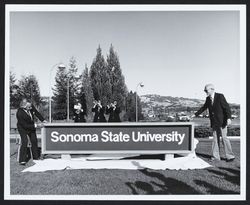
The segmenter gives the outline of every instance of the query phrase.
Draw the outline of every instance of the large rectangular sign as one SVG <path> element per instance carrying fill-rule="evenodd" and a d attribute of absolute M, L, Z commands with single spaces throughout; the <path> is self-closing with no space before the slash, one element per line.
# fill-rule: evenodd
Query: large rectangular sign
<path fill-rule="evenodd" d="M 193 140 L 194 132 L 192 123 L 178 123 L 173 123 L 73 123 L 69 124 L 61 123 L 60 124 L 56 123 L 46 124 L 42 129 L 42 153 L 47 154 L 51 153 L 58 154 L 74 154 L 81 153 L 85 154 L 90 153 L 188 153 L 193 151 Z"/>

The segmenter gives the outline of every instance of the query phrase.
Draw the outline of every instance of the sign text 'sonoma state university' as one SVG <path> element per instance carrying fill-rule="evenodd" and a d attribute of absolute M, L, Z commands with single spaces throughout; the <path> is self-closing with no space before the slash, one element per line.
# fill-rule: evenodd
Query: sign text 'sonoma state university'
<path fill-rule="evenodd" d="M 75 124 L 46 124 L 42 130 L 42 153 L 55 153 L 59 154 L 68 153 L 74 154 L 75 153 L 114 153 L 112 152 L 121 153 L 187 153 L 193 150 L 193 123 L 97 123 L 79 123 Z"/>

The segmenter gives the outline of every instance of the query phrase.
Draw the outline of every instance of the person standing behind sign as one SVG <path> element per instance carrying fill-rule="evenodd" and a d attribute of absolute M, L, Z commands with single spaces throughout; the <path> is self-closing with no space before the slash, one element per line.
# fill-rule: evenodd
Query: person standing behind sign
<path fill-rule="evenodd" d="M 107 106 L 106 114 L 109 114 L 109 117 L 108 122 L 121 122 L 119 114 L 120 114 L 120 109 L 117 105 L 117 101 L 114 101 L 114 103 L 111 103 L 111 104 Z"/>
<path fill-rule="evenodd" d="M 92 112 L 94 112 L 94 118 L 93 122 L 106 122 L 106 119 L 104 115 L 105 111 L 104 107 L 102 105 L 100 100 L 98 101 L 95 100 L 94 103 L 94 105 L 92 109 Z"/>
<path fill-rule="evenodd" d="M 80 104 L 79 102 L 75 105 L 74 106 L 74 122 L 86 122 L 85 116 L 86 114 L 82 108 L 81 102 Z"/>
<path fill-rule="evenodd" d="M 33 159 L 39 159 L 39 153 L 37 141 L 36 131 L 36 127 L 38 127 L 34 120 L 35 115 L 41 122 L 46 122 L 43 117 L 31 103 L 25 98 L 21 100 L 20 107 L 18 110 L 16 114 L 17 120 L 17 128 L 21 138 L 21 143 L 19 157 L 19 162 L 21 165 L 25 165 L 27 161 L 27 153 L 28 137 L 29 137 L 31 144 L 31 151 Z"/>
<path fill-rule="evenodd" d="M 215 93 L 215 89 L 213 84 L 207 84 L 205 87 L 204 91 L 206 92 L 207 96 L 205 103 L 195 114 L 195 116 L 198 116 L 207 109 L 209 110 L 209 115 L 212 129 L 213 129 L 212 155 L 211 160 L 215 159 L 220 160 L 219 148 L 220 136 L 222 137 L 223 146 L 225 151 L 226 159 L 226 161 L 231 161 L 235 159 L 235 158 L 234 154 L 232 150 L 230 141 L 227 137 L 227 126 L 231 124 L 231 113 L 229 105 L 226 100 L 223 94 L 217 93 Z"/>

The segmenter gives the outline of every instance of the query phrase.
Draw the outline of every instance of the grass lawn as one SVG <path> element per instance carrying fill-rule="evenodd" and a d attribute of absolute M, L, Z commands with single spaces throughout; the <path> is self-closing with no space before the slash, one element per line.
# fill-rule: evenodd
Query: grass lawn
<path fill-rule="evenodd" d="M 17 146 L 11 142 L 10 172 L 10 184 L 11 194 L 16 195 L 31 195 L 36 194 L 41 195 L 45 194 L 50 195 L 60 194 L 67 195 L 108 195 L 155 194 L 240 194 L 240 141 L 232 141 L 232 145 L 236 158 L 233 162 L 227 162 L 224 160 L 217 162 L 209 162 L 214 167 L 198 170 L 152 170 L 148 169 L 140 170 L 115 170 L 105 169 L 97 170 L 93 169 L 87 170 L 73 170 L 49 171 L 38 173 L 23 173 L 21 172 L 25 167 L 18 164 L 16 160 L 16 154 Z M 198 156 L 207 161 L 209 161 L 211 145 L 211 141 L 203 141 L 198 144 L 196 151 Z M 26 166 L 30 166 L 34 163 L 30 161 Z M 225 155 L 221 153 L 223 157 Z"/>

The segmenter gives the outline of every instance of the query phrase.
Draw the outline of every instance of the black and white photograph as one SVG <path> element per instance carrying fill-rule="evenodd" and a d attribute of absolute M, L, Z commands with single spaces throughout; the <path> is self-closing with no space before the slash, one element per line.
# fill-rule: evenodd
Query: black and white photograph
<path fill-rule="evenodd" d="M 246 5 L 241 4 L 227 5 L 117 5 L 7 4 L 5 8 L 5 62 L 4 165 L 4 198 L 8 200 L 174 200 L 226 200 L 233 201 L 246 199 L 246 67 Z"/>

